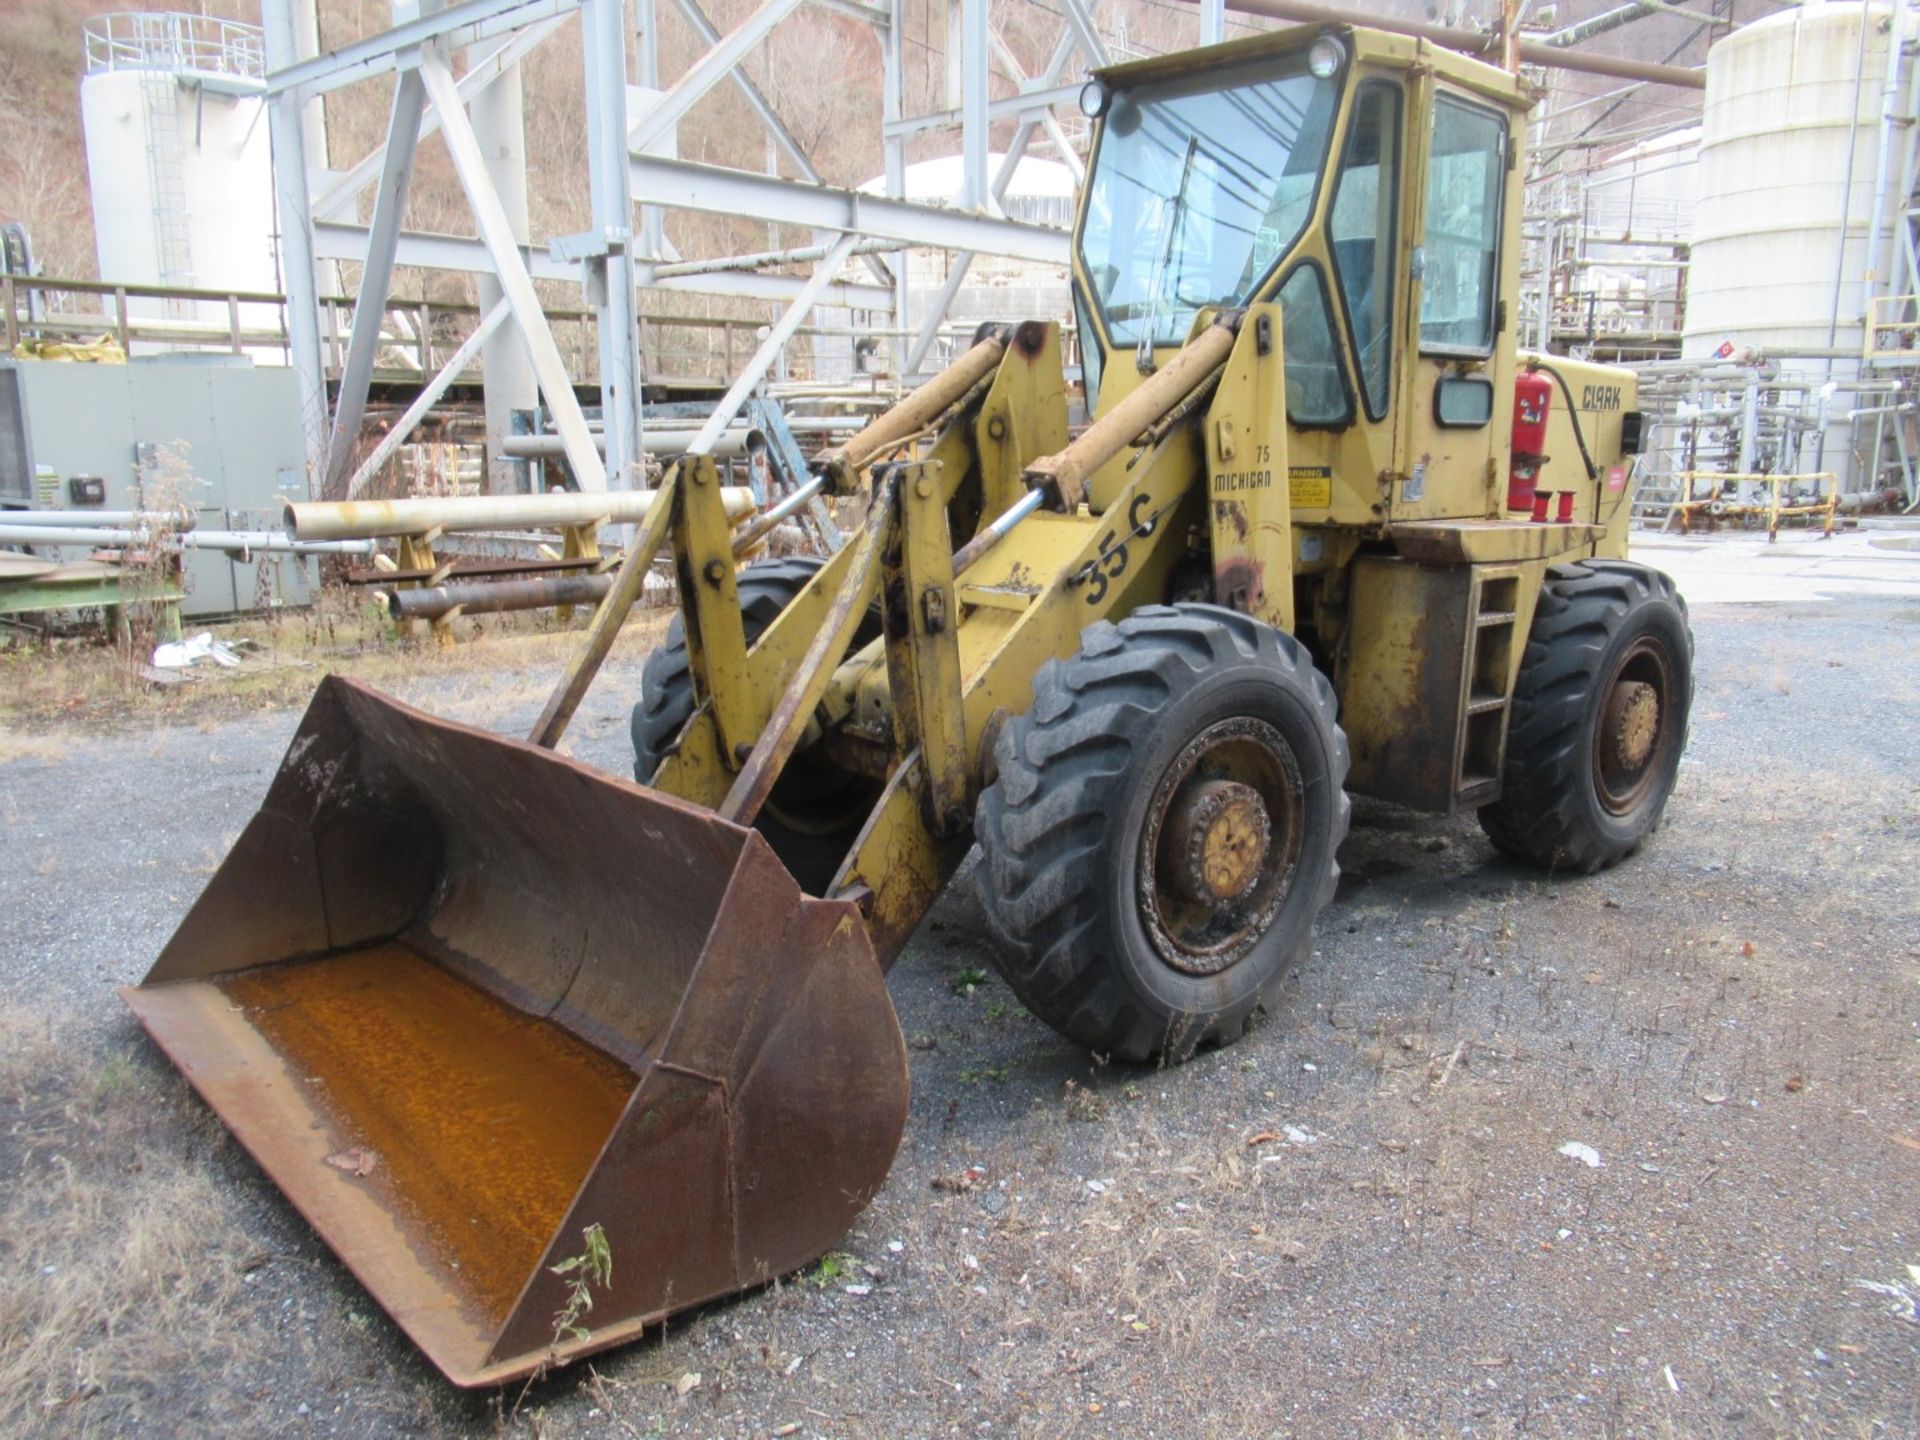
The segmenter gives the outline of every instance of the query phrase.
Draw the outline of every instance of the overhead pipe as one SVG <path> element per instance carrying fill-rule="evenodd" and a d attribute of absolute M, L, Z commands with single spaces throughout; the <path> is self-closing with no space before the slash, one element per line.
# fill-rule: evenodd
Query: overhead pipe
<path fill-rule="evenodd" d="M 1294 23 L 1350 26 L 1359 23 L 1372 28 L 1426 40 L 1479 58 L 1498 53 L 1502 44 L 1499 34 L 1370 14 L 1361 16 L 1350 10 L 1304 0 L 1227 0 L 1227 9 Z M 1517 46 L 1519 59 L 1525 64 L 1703 90 L 1706 76 L 1702 70 L 1571 50 L 1522 37 Z"/>
<path fill-rule="evenodd" d="M 555 528 L 574 525 L 637 523 L 647 518 L 656 491 L 608 491 L 588 493 L 568 492 L 520 496 L 443 497 L 341 502 L 285 502 L 288 530 L 299 539 L 342 539 L 423 535 L 433 531 L 455 532 L 504 528 Z M 757 509 L 749 489 L 726 486 L 721 492 L 728 519 L 738 522 Z"/>

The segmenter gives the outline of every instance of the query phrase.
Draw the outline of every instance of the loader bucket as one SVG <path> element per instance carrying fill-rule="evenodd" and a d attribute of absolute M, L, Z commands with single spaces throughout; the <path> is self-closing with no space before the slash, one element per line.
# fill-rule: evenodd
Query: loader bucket
<path fill-rule="evenodd" d="M 335 676 L 322 682 L 265 801 L 142 983 L 122 994 L 147 1031 L 374 1297 L 455 1384 L 493 1384 L 636 1336 L 649 1322 L 807 1264 L 837 1242 L 886 1177 L 906 1119 L 905 1045 L 857 907 L 805 896 L 759 835 L 694 806 L 533 747 L 436 719 Z M 592 1307 L 560 1334 L 570 1278 L 553 1273 L 598 1225 L 612 1254 L 611 1285 L 590 1287 Z"/>

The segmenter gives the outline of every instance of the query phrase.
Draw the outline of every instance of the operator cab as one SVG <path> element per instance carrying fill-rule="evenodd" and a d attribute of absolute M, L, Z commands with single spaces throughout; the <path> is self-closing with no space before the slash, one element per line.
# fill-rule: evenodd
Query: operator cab
<path fill-rule="evenodd" d="M 1100 71 L 1083 92 L 1082 109 L 1098 124 L 1075 236 L 1074 305 L 1090 408 L 1104 414 L 1185 342 L 1202 313 L 1276 299 L 1282 305 L 1287 417 L 1294 439 L 1295 507 L 1346 524 L 1380 519 L 1383 505 L 1419 505 L 1420 486 L 1404 497 L 1377 493 L 1374 476 L 1411 472 L 1413 458 L 1485 468 L 1510 408 L 1491 372 L 1511 375 L 1513 343 L 1498 296 L 1518 237 L 1511 127 L 1530 102 L 1508 73 L 1417 41 L 1357 28 L 1304 28 Z"/>

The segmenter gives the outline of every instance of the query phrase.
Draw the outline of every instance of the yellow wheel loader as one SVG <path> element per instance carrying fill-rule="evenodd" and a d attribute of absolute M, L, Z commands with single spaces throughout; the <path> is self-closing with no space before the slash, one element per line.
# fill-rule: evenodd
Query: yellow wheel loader
<path fill-rule="evenodd" d="M 338 677 L 324 681 L 262 806 L 128 1005 L 285 1193 L 433 1361 L 457 1384 L 494 1383 L 631 1337 L 669 1313 L 778 1277 L 832 1247 L 886 1178 L 907 1114 L 907 1063 L 883 977 L 969 852 L 1003 975 L 1022 1000 L 1072 1042 L 1121 1060 L 1177 1059 L 1239 1035 L 1301 953 L 1334 886 L 1352 793 L 1442 813 L 1475 809 L 1500 852 L 1546 868 L 1588 872 L 1633 852 L 1661 817 L 1686 737 L 1692 648 L 1684 608 L 1667 578 L 1624 560 L 1638 419 L 1631 373 L 1516 351 L 1524 90 L 1511 75 L 1418 40 L 1318 26 L 1101 71 L 1082 98 L 1097 128 L 1075 232 L 1074 300 L 1091 423 L 1072 435 L 1059 326 L 988 327 L 946 371 L 815 462 L 808 486 L 863 506 L 864 522 L 830 560 L 738 565 L 779 509 L 736 534 L 711 460 L 690 457 L 668 471 L 575 660 L 526 744 L 436 720 Z M 677 571 L 681 614 L 646 668 L 633 718 L 635 782 L 599 775 L 552 750 L 660 552 Z M 592 1251 L 591 1311 L 572 1306 L 568 1261 Z"/>

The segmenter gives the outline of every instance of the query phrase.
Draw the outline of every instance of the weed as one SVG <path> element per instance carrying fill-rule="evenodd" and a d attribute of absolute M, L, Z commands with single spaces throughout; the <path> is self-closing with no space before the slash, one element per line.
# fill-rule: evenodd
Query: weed
<path fill-rule="evenodd" d="M 969 967 L 958 972 L 949 982 L 949 987 L 954 994 L 962 998 L 970 997 L 976 990 L 987 984 L 989 978 L 985 970 L 974 967 Z"/>
<path fill-rule="evenodd" d="M 852 1274 L 857 1263 L 854 1257 L 844 1252 L 831 1251 L 822 1257 L 805 1279 L 817 1287 L 824 1288 Z"/>
<path fill-rule="evenodd" d="M 1070 1120 L 1092 1122 L 1105 1118 L 1107 1111 L 1107 1102 L 1103 1096 L 1080 1085 L 1075 1081 L 1070 1079 L 1064 1082 L 1065 1109 Z"/>
<path fill-rule="evenodd" d="M 566 1302 L 555 1316 L 554 1337 L 556 1346 L 568 1339 L 587 1340 L 590 1332 L 580 1321 L 593 1307 L 591 1287 L 597 1283 L 602 1289 L 611 1287 L 612 1259 L 610 1246 L 602 1226 L 595 1222 L 582 1230 L 585 1249 L 579 1254 L 549 1268 L 550 1272 L 568 1281 Z"/>

